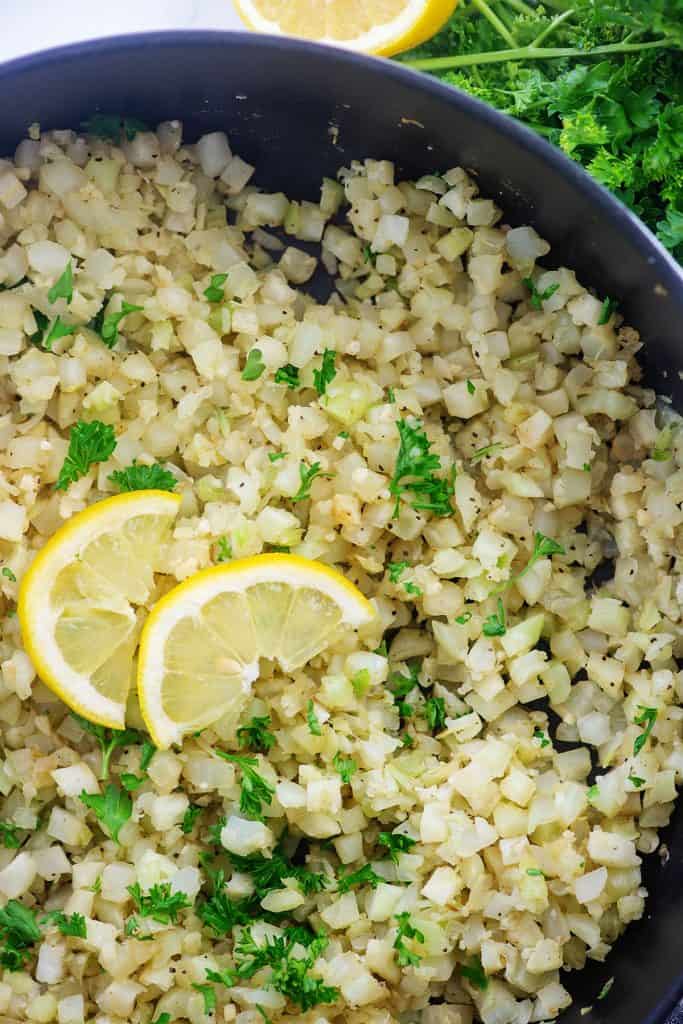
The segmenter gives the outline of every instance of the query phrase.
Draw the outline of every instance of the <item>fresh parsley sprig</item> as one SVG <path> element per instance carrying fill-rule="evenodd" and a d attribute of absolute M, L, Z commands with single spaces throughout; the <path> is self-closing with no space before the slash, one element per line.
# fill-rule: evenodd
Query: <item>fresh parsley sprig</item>
<path fill-rule="evenodd" d="M 453 510 L 450 499 L 454 493 L 454 473 L 447 478 L 438 477 L 434 474 L 441 469 L 441 461 L 438 455 L 430 451 L 432 445 L 418 420 L 413 425 L 407 419 L 401 419 L 395 422 L 399 436 L 399 447 L 395 468 L 390 484 L 390 492 L 395 500 L 393 517 L 398 518 L 401 500 L 407 492 L 413 494 L 412 509 L 430 511 L 438 516 L 443 517 L 453 514 Z"/>
<path fill-rule="evenodd" d="M 19 901 L 11 898 L 0 910 L 0 939 L 3 945 L 0 955 L 0 965 L 13 972 L 23 970 L 30 956 L 33 947 L 42 937 L 34 911 L 26 907 Z"/>
<path fill-rule="evenodd" d="M 116 437 L 113 427 L 98 420 L 87 422 L 79 421 L 71 428 L 67 455 L 61 469 L 55 486 L 56 490 L 66 490 L 70 484 L 80 479 L 87 474 L 92 465 L 106 461 L 116 449 Z"/>
<path fill-rule="evenodd" d="M 104 794 L 90 794 L 83 791 L 80 795 L 81 802 L 93 812 L 101 823 L 108 831 L 112 839 L 119 845 L 119 834 L 122 827 L 130 818 L 132 814 L 132 801 L 128 792 L 111 783 L 106 786 Z"/>
<path fill-rule="evenodd" d="M 398 858 L 400 853 L 409 852 L 416 844 L 417 840 L 401 833 L 394 833 L 380 832 L 378 838 L 378 843 L 387 848 L 389 858 L 396 864 L 398 864 Z"/>
<path fill-rule="evenodd" d="M 111 757 L 116 749 L 127 746 L 139 744 L 143 741 L 142 734 L 132 729 L 114 730 L 89 721 L 75 712 L 70 712 L 71 716 L 84 731 L 95 737 L 101 750 L 102 755 L 100 775 L 100 780 L 105 780 L 109 777 Z"/>
<path fill-rule="evenodd" d="M 121 307 L 119 311 L 105 315 L 105 309 L 109 300 L 107 299 L 88 326 L 99 336 L 107 348 L 113 349 L 118 339 L 118 332 L 121 321 L 131 313 L 143 311 L 143 307 L 122 300 Z"/>
<path fill-rule="evenodd" d="M 187 894 L 181 891 L 172 892 L 170 882 L 159 883 L 151 886 L 148 892 L 143 892 L 139 883 L 126 887 L 135 905 L 136 913 L 162 924 L 175 924 L 181 910 L 191 907 L 192 903 Z"/>
<path fill-rule="evenodd" d="M 115 470 L 107 478 L 116 485 L 121 493 L 143 490 L 158 490 L 173 491 L 177 483 L 176 477 L 167 469 L 158 462 L 151 465 L 141 465 L 134 460 L 131 465 L 121 470 Z"/>
<path fill-rule="evenodd" d="M 416 966 L 420 963 L 421 957 L 406 945 L 406 939 L 421 943 L 425 942 L 424 934 L 410 922 L 410 916 L 408 911 L 394 915 L 399 926 L 393 946 L 396 951 L 396 962 L 399 967 Z"/>
<path fill-rule="evenodd" d="M 241 726 L 237 729 L 237 737 L 240 747 L 249 748 L 261 753 L 268 753 L 276 742 L 274 734 L 270 730 L 271 720 L 270 716 L 253 716 L 247 725 Z"/>
<path fill-rule="evenodd" d="M 333 380 L 337 373 L 335 365 L 336 356 L 336 352 L 330 349 L 326 349 L 323 354 L 321 368 L 313 370 L 314 386 L 319 396 L 324 395 L 328 385 Z"/>
<path fill-rule="evenodd" d="M 263 820 L 263 804 L 270 806 L 275 791 L 273 786 L 262 777 L 254 768 L 259 764 L 258 758 L 229 753 L 216 749 L 215 753 L 225 760 L 235 764 L 241 769 L 241 784 L 240 809 L 242 813 L 255 820 Z"/>
<path fill-rule="evenodd" d="M 353 872 L 339 875 L 337 881 L 337 889 L 340 894 L 345 893 L 358 886 L 368 885 L 373 889 L 386 880 L 382 876 L 376 873 L 370 864 L 366 864 L 361 868 Z"/>

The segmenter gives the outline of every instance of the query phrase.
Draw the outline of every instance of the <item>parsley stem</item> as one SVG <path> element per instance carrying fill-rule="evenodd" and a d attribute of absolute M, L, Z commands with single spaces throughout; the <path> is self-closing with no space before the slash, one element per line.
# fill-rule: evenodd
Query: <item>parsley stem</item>
<path fill-rule="evenodd" d="M 532 7 L 531 7 L 522 0 L 504 0 L 505 3 L 514 10 L 521 14 L 532 16 L 536 13 Z"/>
<path fill-rule="evenodd" d="M 543 42 L 565 21 L 572 17 L 575 13 L 573 7 L 557 15 L 544 30 L 542 30 L 539 34 L 529 45 L 533 48 L 537 48 Z"/>
<path fill-rule="evenodd" d="M 563 47 L 550 48 L 528 46 L 505 50 L 468 54 L 461 54 L 444 57 L 415 59 L 402 61 L 405 65 L 419 70 L 434 71 L 465 67 L 481 64 L 503 63 L 508 61 L 553 59 L 569 57 L 589 58 L 595 56 L 619 53 L 629 53 L 660 48 L 676 49 L 676 44 L 673 40 L 663 37 L 649 42 L 633 44 L 623 43 L 607 44 L 584 50 L 574 47 Z"/>
<path fill-rule="evenodd" d="M 494 10 L 489 5 L 485 0 L 472 0 L 472 4 L 488 21 L 509 46 L 513 48 L 517 46 L 517 40 Z"/>

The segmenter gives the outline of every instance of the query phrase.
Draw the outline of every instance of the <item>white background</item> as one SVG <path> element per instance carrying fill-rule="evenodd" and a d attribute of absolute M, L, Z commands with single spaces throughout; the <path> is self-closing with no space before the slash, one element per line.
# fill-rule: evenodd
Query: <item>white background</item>
<path fill-rule="evenodd" d="M 140 31 L 188 28 L 238 29 L 242 26 L 230 0 L 101 0 L 0 0 L 2 19 L 2 31 L 0 35 L 0 61 L 55 46 L 86 39 Z"/>

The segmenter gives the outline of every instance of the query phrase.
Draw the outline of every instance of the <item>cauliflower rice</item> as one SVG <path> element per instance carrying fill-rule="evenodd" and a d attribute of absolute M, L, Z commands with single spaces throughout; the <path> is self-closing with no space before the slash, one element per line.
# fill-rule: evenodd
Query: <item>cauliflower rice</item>
<path fill-rule="evenodd" d="M 36 924 L 21 944 L 3 916 L 1 968 L 0 1011 L 6 1021 L 70 1024 L 337 1022 L 348 1024 L 524 1024 L 553 1018 L 570 1003 L 563 972 L 604 958 L 624 927 L 644 914 L 641 857 L 656 850 L 683 774 L 679 540 L 683 491 L 679 435 L 658 423 L 653 392 L 640 386 L 639 336 L 567 270 L 536 267 L 550 249 L 531 227 L 511 228 L 463 169 L 398 184 L 388 161 L 357 162 L 323 184 L 319 205 L 260 192 L 250 184 L 253 171 L 217 132 L 186 146 L 178 121 L 124 133 L 120 145 L 86 133 L 32 129 L 11 161 L 0 162 L 0 556 L 2 560 L 0 897 L 15 913 L 18 900 Z M 75 512 L 117 490 L 109 475 L 134 463 L 170 469 L 183 502 L 164 569 L 170 585 L 219 560 L 283 549 L 339 567 L 375 604 L 377 618 L 290 677 L 266 662 L 239 723 L 220 721 L 174 751 L 150 752 L 139 733 L 114 751 L 104 780 L 99 743 L 36 678 L 13 613 L 21 578 L 42 544 Z M 73 426 L 84 419 L 114 426 L 116 450 L 64 490 L 55 490 Z M 131 813 L 114 840 L 89 803 L 110 785 L 130 786 Z M 271 798 L 257 814 L 244 813 L 244 765 L 217 756 L 216 750 L 250 757 Z M 301 290 L 321 263 L 336 285 L 326 305 Z M 104 344 L 101 318 L 121 311 L 122 300 L 142 309 L 128 313 Z M 73 299 L 47 297 L 71 259 Z M 160 893 L 182 895 L 173 913 L 151 907 Z M 314 464 L 309 500 L 293 501 Z M 396 472 L 401 438 L 409 471 Z"/>

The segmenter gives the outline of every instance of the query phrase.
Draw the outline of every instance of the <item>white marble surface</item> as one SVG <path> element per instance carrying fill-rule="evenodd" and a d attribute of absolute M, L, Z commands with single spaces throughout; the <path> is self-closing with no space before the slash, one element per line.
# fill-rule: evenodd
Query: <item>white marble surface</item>
<path fill-rule="evenodd" d="M 96 0 L 0 0 L 0 14 L 2 18 L 2 30 L 0 34 L 0 61 L 56 46 L 91 38 L 97 38 L 125 33 L 179 28 L 238 29 L 242 26 L 230 0 L 111 0 L 102 4 Z"/>

